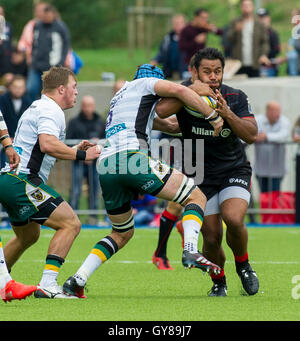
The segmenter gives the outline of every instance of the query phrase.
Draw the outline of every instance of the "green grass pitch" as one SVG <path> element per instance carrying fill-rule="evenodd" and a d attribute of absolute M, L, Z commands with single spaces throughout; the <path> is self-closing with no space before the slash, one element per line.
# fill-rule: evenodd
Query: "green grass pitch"
<path fill-rule="evenodd" d="M 300 255 L 299 246 L 300 228 L 276 227 L 273 228 L 249 228 L 249 253 L 250 261 L 260 280 L 260 290 L 256 296 L 245 296 L 241 294 L 241 283 L 235 272 L 233 257 L 229 249 L 223 241 L 227 259 L 225 269 L 228 287 L 228 296 L 224 298 L 206 296 L 212 284 L 209 276 L 197 269 L 185 270 L 181 264 L 181 240 L 176 230 L 172 231 L 168 246 L 168 256 L 175 271 L 159 271 L 150 261 L 157 242 L 158 232 L 156 228 L 136 229 L 133 240 L 93 274 L 88 283 L 87 299 L 69 300 L 36 299 L 32 296 L 22 301 L 15 301 L 5 304 L 0 301 L 0 321 L 300 321 Z M 37 284 L 41 277 L 49 241 L 53 234 L 51 229 L 43 229 L 39 241 L 24 254 L 13 269 L 12 275 L 15 280 L 30 284 Z M 76 240 L 58 276 L 58 284 L 63 284 L 64 280 L 75 272 L 96 242 L 108 234 L 110 230 L 96 229 L 83 229 Z M 14 234 L 9 230 L 1 230 L 3 245 Z"/>

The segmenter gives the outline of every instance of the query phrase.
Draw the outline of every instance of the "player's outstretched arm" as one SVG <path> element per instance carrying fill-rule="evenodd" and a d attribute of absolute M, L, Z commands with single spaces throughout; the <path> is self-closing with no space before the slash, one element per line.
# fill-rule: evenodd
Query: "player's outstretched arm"
<path fill-rule="evenodd" d="M 183 107 L 184 103 L 178 99 L 176 98 L 163 98 L 157 103 L 156 107 L 156 111 L 160 114 L 160 117 L 164 116 L 166 117 L 176 113 Z M 216 96 L 212 89 L 206 84 L 198 80 L 195 80 L 192 84 L 188 86 L 188 87 L 194 91 L 200 96 L 210 96 L 216 99 Z"/>
<path fill-rule="evenodd" d="M 39 142 L 41 150 L 44 153 L 52 156 L 58 159 L 67 160 L 86 160 L 88 161 L 93 160 L 99 157 L 101 151 L 97 145 L 89 148 L 85 151 L 74 148 L 69 147 L 59 140 L 53 135 L 43 134 L 39 134 Z"/>
<path fill-rule="evenodd" d="M 162 97 L 174 97 L 178 99 L 185 104 L 194 108 L 200 112 L 207 117 L 212 114 L 212 109 L 203 101 L 199 95 L 198 95 L 192 90 L 182 85 L 178 84 L 165 80 L 160 80 L 156 82 L 154 89 L 157 94 Z M 172 115 L 163 114 L 156 113 L 162 118 L 168 117 Z"/>
<path fill-rule="evenodd" d="M 192 90 L 185 86 L 168 81 L 164 80 L 160 80 L 155 83 L 154 89 L 157 94 L 162 97 L 174 97 L 178 99 L 187 105 L 197 110 L 203 114 L 207 118 L 214 129 L 214 136 L 218 136 L 222 128 L 223 124 L 223 119 L 211 108 L 205 103 L 201 97 Z M 171 116 L 172 114 L 161 113 L 156 110 L 159 117 L 164 118 Z"/>

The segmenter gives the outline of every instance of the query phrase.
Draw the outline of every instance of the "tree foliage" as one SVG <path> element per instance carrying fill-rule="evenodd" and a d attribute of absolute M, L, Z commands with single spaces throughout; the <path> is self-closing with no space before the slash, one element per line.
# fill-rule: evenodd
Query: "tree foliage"
<path fill-rule="evenodd" d="M 58 10 L 61 16 L 62 20 L 66 23 L 70 30 L 73 46 L 84 48 L 121 47 L 127 45 L 127 8 L 130 6 L 136 6 L 142 0 L 43 0 L 53 4 Z M 225 0 L 203 0 L 199 1 L 191 0 L 143 0 L 142 2 L 145 6 L 152 7 L 170 7 L 174 9 L 174 13 L 184 13 L 189 21 L 192 18 L 194 10 L 199 7 L 204 7 L 209 11 L 211 21 L 218 26 L 225 26 L 234 17 L 239 14 L 239 1 Z M 13 25 L 15 41 L 19 38 L 23 28 L 27 21 L 31 19 L 33 15 L 33 4 L 39 0 L 0 0 L 0 4 L 4 7 L 6 14 L 6 19 Z M 272 13 L 273 24 L 281 30 L 281 27 L 288 27 L 290 20 L 290 12 L 293 7 L 297 7 L 297 0 L 263 0 L 262 2 Z M 152 42 L 157 43 L 165 33 L 166 26 L 161 21 L 166 19 L 160 18 L 156 18 L 153 22 L 153 37 Z M 229 5 L 234 3 L 234 7 Z"/>
<path fill-rule="evenodd" d="M 72 40 L 73 47 L 92 48 L 97 48 L 110 45 L 117 45 L 123 42 L 126 44 L 127 35 L 126 24 L 126 7 L 134 3 L 134 0 L 45 0 L 57 8 L 62 20 L 66 23 L 69 28 Z M 13 26 L 15 41 L 19 38 L 24 26 L 33 16 L 34 0 L 0 0 L 0 4 L 4 7 L 6 15 L 6 20 L 10 22 Z"/>

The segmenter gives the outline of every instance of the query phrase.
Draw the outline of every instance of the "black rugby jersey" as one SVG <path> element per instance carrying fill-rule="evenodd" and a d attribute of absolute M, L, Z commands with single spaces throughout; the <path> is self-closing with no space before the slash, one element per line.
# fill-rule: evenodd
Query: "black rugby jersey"
<path fill-rule="evenodd" d="M 182 139 L 204 139 L 204 176 L 216 175 L 239 166 L 246 162 L 246 155 L 241 141 L 240 140 L 231 129 L 228 123 L 224 119 L 224 124 L 221 132 L 218 137 L 214 137 L 213 134 L 214 129 L 208 121 L 203 118 L 195 117 L 183 108 L 177 113 L 178 122 L 182 133 Z M 239 117 L 254 117 L 246 94 L 242 91 L 223 84 L 220 89 L 222 95 L 233 113 L 234 113 Z M 187 86 L 191 84 L 190 80 L 182 83 Z M 193 153 L 195 153 L 195 149 L 193 145 Z M 195 160 L 195 155 L 192 159 Z"/>

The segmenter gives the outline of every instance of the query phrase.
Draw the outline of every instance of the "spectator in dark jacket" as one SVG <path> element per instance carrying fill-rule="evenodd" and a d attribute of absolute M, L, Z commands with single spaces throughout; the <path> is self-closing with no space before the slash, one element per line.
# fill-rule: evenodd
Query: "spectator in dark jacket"
<path fill-rule="evenodd" d="M 267 57 L 269 52 L 269 39 L 267 30 L 265 26 L 256 16 L 254 10 L 255 8 L 252 0 L 241 0 L 240 3 L 241 16 L 235 18 L 230 22 L 230 26 L 226 37 L 231 45 L 231 57 L 240 61 L 243 64 L 237 74 L 245 74 L 249 77 L 259 77 L 260 66 L 263 65 L 269 66 L 271 64 L 269 58 Z"/>
<path fill-rule="evenodd" d="M 5 31 L 3 36 L 0 40 L 0 76 L 1 76 L 6 73 L 6 71 L 5 67 L 11 55 L 12 45 L 13 34 L 12 25 L 8 22 L 6 20 L 5 25 Z M 0 4 L 0 16 L 1 14 L 4 18 L 5 17 L 5 13 L 4 9 Z"/>
<path fill-rule="evenodd" d="M 25 78 L 19 75 L 15 75 L 8 85 L 8 89 L 0 98 L 0 109 L 7 126 L 10 137 L 12 138 L 14 137 L 18 122 L 21 116 L 31 103 L 30 99 L 25 95 L 26 87 Z M 7 161 L 6 155 L 3 149 L 1 151 L 0 163 L 1 169 Z"/>
<path fill-rule="evenodd" d="M 206 48 L 207 33 L 213 33 L 222 36 L 223 32 L 222 29 L 218 28 L 214 25 L 209 23 L 209 16 L 208 12 L 204 9 L 200 9 L 195 10 L 193 19 L 181 32 L 179 42 L 179 47 L 181 51 L 184 55 L 184 62 L 186 72 L 188 69 L 188 65 L 192 56 L 201 49 Z"/>
<path fill-rule="evenodd" d="M 81 110 L 78 116 L 77 116 L 70 121 L 66 133 L 66 139 L 77 139 L 79 140 L 86 139 L 92 140 L 95 144 L 100 139 L 105 139 L 105 122 L 95 111 L 95 101 L 93 97 L 87 95 L 82 98 L 81 106 Z M 74 161 L 72 164 L 72 180 L 70 192 L 70 198 L 69 202 L 73 209 L 77 210 L 79 207 L 79 201 L 81 194 L 82 183 L 84 178 L 87 178 L 88 188 L 88 203 L 89 209 L 95 210 L 98 209 L 98 204 L 99 184 L 98 175 L 96 169 L 96 161 Z M 92 216 L 91 219 L 95 224 L 96 220 L 96 216 Z"/>
<path fill-rule="evenodd" d="M 57 11 L 53 6 L 47 5 L 44 9 L 43 19 L 34 25 L 34 37 L 32 49 L 32 62 L 29 71 L 27 82 L 27 91 L 33 102 L 40 97 L 42 86 L 41 76 L 43 72 L 47 70 L 52 66 L 64 65 L 65 63 L 66 57 L 70 47 L 70 42 L 69 31 L 67 27 L 62 21 L 57 19 Z"/>
<path fill-rule="evenodd" d="M 29 98 L 25 95 L 26 87 L 26 82 L 24 77 L 20 75 L 15 75 L 8 85 L 8 89 L 0 98 L 0 110 L 1 110 L 8 129 L 8 133 L 12 139 L 15 135 L 15 133 L 19 119 L 26 109 L 30 106 L 31 102 Z"/>
<path fill-rule="evenodd" d="M 14 75 L 21 75 L 27 78 L 28 68 L 24 52 L 19 50 L 15 47 L 13 47 L 12 50 L 11 57 L 8 59 L 7 64 L 5 67 L 5 74 L 3 75 L 4 83 L 7 87 L 7 84 L 11 82 L 11 81 L 14 77 Z"/>
<path fill-rule="evenodd" d="M 160 45 L 159 51 L 157 55 L 153 59 L 150 63 L 157 66 L 158 64 L 162 64 L 163 71 L 166 78 L 183 79 L 184 66 L 183 61 L 183 57 L 178 45 L 180 33 L 186 24 L 185 17 L 181 14 L 177 14 L 172 17 L 172 30 L 165 35 Z"/>
<path fill-rule="evenodd" d="M 271 63 L 269 66 L 264 66 L 262 69 L 263 73 L 264 72 L 263 76 L 277 76 L 278 72 L 277 63 L 276 57 L 279 55 L 280 51 L 280 40 L 279 35 L 271 26 L 271 18 L 269 12 L 269 11 L 264 8 L 260 8 L 257 10 L 257 14 L 262 23 L 264 24 L 267 29 L 269 40 L 269 52 L 267 57 L 268 57 Z"/>

